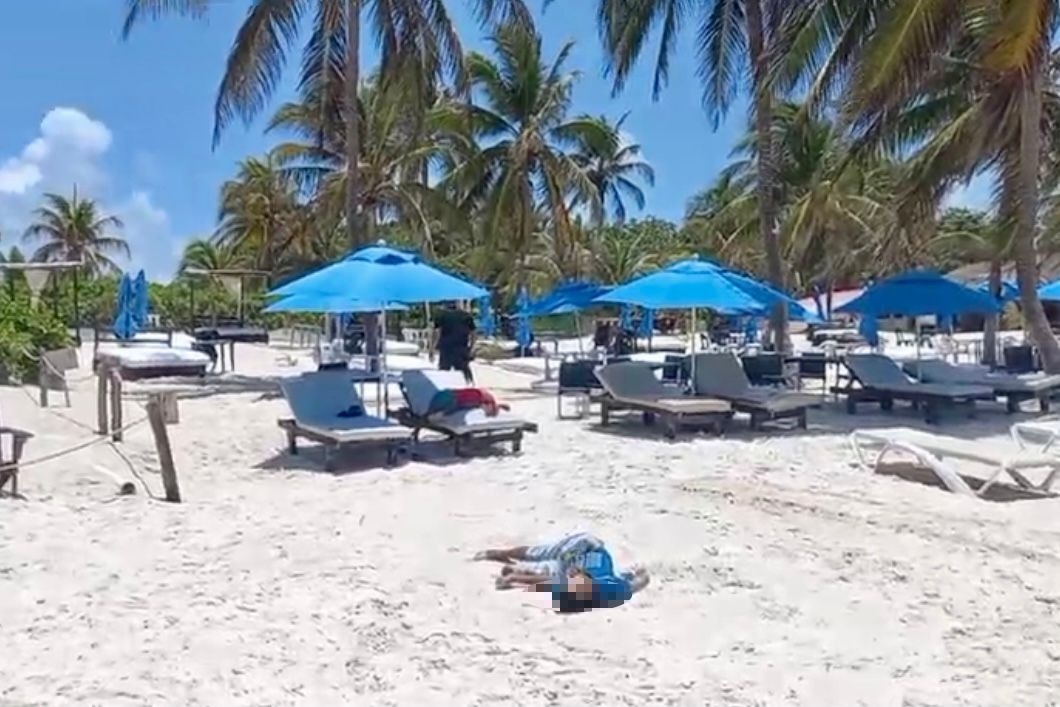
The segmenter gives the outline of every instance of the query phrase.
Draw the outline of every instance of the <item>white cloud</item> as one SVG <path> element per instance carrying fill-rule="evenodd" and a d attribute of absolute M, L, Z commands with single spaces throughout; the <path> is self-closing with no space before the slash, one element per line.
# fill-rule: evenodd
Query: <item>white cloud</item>
<path fill-rule="evenodd" d="M 42 195 L 47 192 L 70 194 L 76 184 L 79 195 L 97 200 L 102 211 L 120 217 L 125 225 L 120 234 L 127 240 L 132 251 L 132 262 L 119 265 L 145 269 L 150 277 L 162 279 L 172 276 L 173 248 L 168 213 L 154 202 L 149 191 L 137 189 L 124 196 L 113 194 L 104 159 L 113 142 L 113 135 L 106 125 L 75 108 L 55 107 L 46 114 L 39 125 L 39 133 L 15 156 L 0 155 L 0 234 L 6 247 L 17 244 L 29 252 L 33 245 L 23 245 L 20 240 Z"/>

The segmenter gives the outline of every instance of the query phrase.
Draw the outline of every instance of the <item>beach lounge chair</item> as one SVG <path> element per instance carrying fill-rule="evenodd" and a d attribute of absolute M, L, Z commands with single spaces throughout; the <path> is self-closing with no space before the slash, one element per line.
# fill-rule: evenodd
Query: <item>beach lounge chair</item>
<path fill-rule="evenodd" d="M 1060 440 L 1060 419 L 1052 415 L 1047 417 L 1025 422 L 1016 423 L 1011 426 L 1010 431 L 1011 436 L 1021 449 L 1036 448 L 1038 453 L 1044 454 L 1048 452 L 1055 453 L 1054 448 Z"/>
<path fill-rule="evenodd" d="M 681 425 L 707 421 L 719 434 L 723 432 L 732 415 L 732 407 L 728 402 L 710 398 L 681 395 L 677 390 L 662 383 L 655 375 L 650 365 L 638 362 L 625 362 L 598 367 L 595 373 L 607 394 L 600 398 L 601 425 L 609 424 L 612 411 L 633 410 L 643 413 L 645 424 L 652 424 L 656 417 L 661 417 L 664 423 L 664 433 L 667 438 L 674 439 Z"/>
<path fill-rule="evenodd" d="M 808 408 L 820 406 L 820 397 L 771 387 L 758 387 L 752 386 L 739 360 L 731 353 L 696 354 L 694 389 L 696 395 L 719 399 L 729 402 L 735 411 L 751 415 L 751 429 L 758 429 L 762 422 L 786 418 L 795 418 L 800 428 L 806 428 Z"/>
<path fill-rule="evenodd" d="M 325 469 L 333 471 L 335 456 L 341 446 L 380 446 L 386 449 L 388 466 L 395 463 L 398 453 L 412 438 L 409 430 L 389 420 L 366 414 L 364 405 L 354 389 L 352 377 L 341 370 L 307 373 L 281 381 L 281 386 L 294 418 L 278 419 L 278 425 L 286 432 L 290 454 L 298 454 L 297 439 L 301 437 L 324 444 Z"/>
<path fill-rule="evenodd" d="M 475 444 L 488 445 L 506 441 L 511 442 L 513 453 L 521 451 L 522 438 L 526 432 L 537 432 L 538 426 L 504 411 L 490 417 L 483 409 L 468 409 L 449 412 L 429 413 L 432 403 L 438 393 L 448 390 L 461 390 L 469 387 L 460 371 L 402 370 L 400 383 L 407 407 L 389 412 L 398 422 L 412 429 L 413 440 L 418 441 L 421 431 L 427 430 L 439 433 L 453 441 L 455 454 L 462 455 L 468 447 Z"/>
<path fill-rule="evenodd" d="M 927 423 L 939 423 L 943 409 L 961 407 L 972 411 L 976 400 L 994 400 L 994 390 L 988 386 L 960 384 L 918 383 L 910 380 L 895 361 L 878 354 L 852 354 L 845 357 L 844 362 L 852 377 L 847 386 L 838 391 L 847 395 L 846 404 L 848 414 L 855 414 L 857 404 L 863 402 L 877 402 L 884 411 L 892 410 L 894 400 L 904 400 L 922 408 Z M 860 383 L 860 388 L 853 387 L 854 382 Z"/>
<path fill-rule="evenodd" d="M 1060 375 L 1019 375 L 1008 373 L 992 373 L 984 370 L 955 365 L 940 359 L 928 359 L 917 361 L 909 361 L 902 365 L 909 375 L 930 383 L 983 385 L 992 388 L 996 396 L 1005 399 L 1007 410 L 1011 413 L 1017 412 L 1019 403 L 1024 400 L 1037 399 L 1042 412 L 1048 412 L 1051 397 L 1060 393 Z"/>
<path fill-rule="evenodd" d="M 1049 494 L 1060 469 L 1060 458 L 1037 454 L 1020 453 L 1007 455 L 994 445 L 906 428 L 885 428 L 868 430 L 856 430 L 850 436 L 850 442 L 860 465 L 878 472 L 885 457 L 897 452 L 912 456 L 922 465 L 930 470 L 947 489 L 958 494 L 981 497 L 1004 476 L 1010 477 L 1022 490 L 1043 494 Z M 954 469 L 944 462 L 944 458 L 981 464 L 993 469 L 993 473 L 975 489 Z M 1043 470 L 1047 474 L 1041 484 L 1034 484 L 1022 473 L 1030 470 Z M 869 462 L 870 449 L 876 456 Z"/>

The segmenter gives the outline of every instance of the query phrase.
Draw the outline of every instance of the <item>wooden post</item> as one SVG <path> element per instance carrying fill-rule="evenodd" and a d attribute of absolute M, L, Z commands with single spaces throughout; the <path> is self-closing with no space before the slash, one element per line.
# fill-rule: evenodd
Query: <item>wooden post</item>
<path fill-rule="evenodd" d="M 109 433 L 109 419 L 107 407 L 108 401 L 108 388 L 109 370 L 105 363 L 99 362 L 97 369 L 97 414 L 98 434 L 105 435 Z"/>
<path fill-rule="evenodd" d="M 112 440 L 116 442 L 122 441 L 123 437 L 123 428 L 122 383 L 120 373 L 116 370 L 109 370 L 111 417 L 111 428 Z"/>
<path fill-rule="evenodd" d="M 146 407 L 148 419 L 152 430 L 159 459 L 166 501 L 177 503 L 181 502 L 181 498 L 169 440 L 163 415 L 161 396 L 153 393 L 149 398 Z"/>
<path fill-rule="evenodd" d="M 45 364 L 45 352 L 40 351 L 40 366 L 37 367 L 37 384 L 40 388 L 40 407 L 48 407 L 48 388 L 49 380 L 44 376 L 48 375 L 48 368 Z"/>

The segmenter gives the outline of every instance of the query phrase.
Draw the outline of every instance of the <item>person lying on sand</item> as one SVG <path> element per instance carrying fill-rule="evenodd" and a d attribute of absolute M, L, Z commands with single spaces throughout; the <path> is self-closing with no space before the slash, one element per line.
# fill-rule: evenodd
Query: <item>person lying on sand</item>
<path fill-rule="evenodd" d="M 552 593 L 554 605 L 562 613 L 582 612 L 589 609 L 618 606 L 631 599 L 633 594 L 648 585 L 650 578 L 646 570 L 618 571 L 602 541 L 587 533 L 575 533 L 552 543 L 481 551 L 474 556 L 475 561 L 490 560 L 506 564 L 496 582 L 497 589 L 507 589 L 523 585 L 527 591 L 547 591 Z"/>

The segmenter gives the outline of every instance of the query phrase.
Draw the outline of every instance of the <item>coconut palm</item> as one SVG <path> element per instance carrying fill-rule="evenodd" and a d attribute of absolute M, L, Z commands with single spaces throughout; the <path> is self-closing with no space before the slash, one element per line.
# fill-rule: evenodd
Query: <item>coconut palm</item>
<path fill-rule="evenodd" d="M 27 243 L 40 242 L 30 260 L 42 262 L 67 261 L 78 261 L 83 263 L 84 272 L 93 275 L 116 272 L 120 269 L 111 256 L 129 257 L 130 251 L 126 240 L 112 233 L 124 225 L 118 217 L 101 213 L 95 201 L 79 197 L 75 187 L 70 198 L 54 193 L 46 193 L 43 197 L 44 204 L 33 212 L 33 221 L 26 231 L 23 237 Z"/>
<path fill-rule="evenodd" d="M 585 172 L 599 195 L 601 208 L 593 215 L 597 225 L 602 224 L 608 207 L 616 220 L 621 223 L 625 221 L 627 214 L 625 199 L 631 199 L 640 211 L 644 209 L 645 195 L 638 181 L 650 186 L 654 185 L 655 174 L 651 166 L 641 158 L 641 146 L 627 141 L 622 132 L 623 125 L 628 116 L 628 112 L 613 124 L 604 116 L 597 117 L 600 129 L 584 133 L 583 138 L 598 137 L 606 138 L 602 143 L 596 144 L 580 141 L 575 150 L 573 157 Z"/>
<path fill-rule="evenodd" d="M 235 250 L 208 239 L 193 239 L 186 244 L 183 250 L 177 274 L 183 274 L 190 270 L 230 270 L 244 267 L 248 264 L 246 257 Z"/>
<path fill-rule="evenodd" d="M 380 49 L 381 74 L 388 76 L 409 65 L 419 67 L 426 84 L 447 76 L 460 77 L 462 49 L 444 0 L 248 0 L 248 14 L 236 35 L 218 91 L 214 113 L 214 141 L 216 145 L 224 129 L 237 118 L 249 122 L 262 111 L 278 87 L 288 56 L 287 47 L 298 39 L 304 26 L 310 29 L 302 51 L 300 88 L 323 97 L 326 114 L 343 116 L 346 139 L 346 228 L 351 245 L 365 242 L 360 225 L 361 201 L 359 112 L 342 110 L 343 105 L 356 105 L 361 78 L 360 51 L 363 11 L 367 11 L 371 22 L 371 34 Z M 139 21 L 170 15 L 205 17 L 216 0 L 129 0 L 123 31 L 125 38 Z M 530 12 L 521 0 L 471 0 L 471 6 L 482 23 L 487 26 L 498 19 L 530 23 Z"/>
<path fill-rule="evenodd" d="M 378 225 L 390 219 L 407 222 L 418 235 L 415 244 L 433 252 L 432 231 L 436 217 L 459 222 L 461 214 L 453 209 L 443 193 L 431 186 L 422 176 L 422 166 L 435 158 L 441 148 L 430 115 L 422 119 L 410 120 L 409 105 L 418 90 L 415 82 L 395 80 L 382 82 L 377 78 L 362 86 L 358 106 L 362 131 L 360 169 L 365 216 L 364 225 L 369 240 L 374 240 Z M 334 130 L 322 116 L 315 96 L 310 102 L 294 102 L 283 105 L 268 126 L 269 131 L 286 131 L 297 139 L 277 145 L 270 154 L 283 167 L 282 172 L 296 182 L 303 191 L 314 194 L 314 206 L 324 215 L 342 215 L 347 176 L 344 163 L 346 155 L 344 132 Z"/>
<path fill-rule="evenodd" d="M 265 270 L 271 270 L 279 256 L 299 233 L 300 220 L 303 216 L 295 183 L 272 156 L 263 158 L 247 158 L 240 163 L 236 177 L 223 183 L 220 191 L 219 224 L 214 239 L 218 247 L 246 257 L 249 264 Z"/>
<path fill-rule="evenodd" d="M 570 223 L 570 203 L 582 203 L 598 209 L 599 193 L 568 149 L 578 144 L 602 144 L 608 139 L 600 122 L 589 118 L 568 118 L 576 75 L 564 67 L 574 44 L 566 43 L 550 63 L 542 57 L 541 38 L 533 28 L 511 23 L 498 27 L 490 38 L 495 59 L 474 52 L 465 61 L 475 100 L 448 117 L 455 132 L 468 123 L 482 148 L 469 153 L 447 177 L 447 186 L 467 195 L 468 200 L 480 206 L 493 238 L 508 240 L 519 263 L 529 255 L 538 214 L 547 219 L 557 249 L 569 251 L 577 235 Z"/>
<path fill-rule="evenodd" d="M 910 185 L 924 212 L 938 192 L 987 168 L 998 174 L 998 210 L 1004 220 L 1013 224 L 1012 249 L 1020 288 L 1022 310 L 1030 334 L 1040 350 L 1047 371 L 1060 371 L 1060 350 L 1037 295 L 1037 261 L 1035 243 L 1043 170 L 1043 155 L 1056 151 L 1043 149 L 1043 140 L 1055 133 L 1050 116 L 1052 39 L 1060 8 L 1059 0 L 1029 0 L 995 3 L 966 0 L 929 4 L 918 0 L 821 0 L 813 3 L 817 19 L 806 24 L 817 37 L 796 42 L 806 56 L 828 56 L 811 86 L 835 86 L 839 77 L 849 76 L 843 103 L 843 113 L 867 143 L 883 141 L 896 150 L 925 144 L 916 159 Z"/>
<path fill-rule="evenodd" d="M 613 75 L 616 91 L 624 86 L 650 37 L 658 30 L 659 44 L 654 73 L 653 92 L 657 97 L 668 80 L 671 61 L 682 33 L 687 31 L 693 34 L 698 61 L 697 71 L 703 83 L 703 99 L 716 124 L 727 111 L 741 88 L 751 95 L 751 107 L 759 148 L 756 155 L 758 228 L 763 244 L 769 278 L 783 289 L 783 263 L 777 228 L 776 180 L 772 139 L 770 132 L 774 99 L 771 70 L 784 54 L 783 30 L 792 14 L 803 4 L 776 0 L 604 0 L 596 0 L 608 71 Z M 782 305 L 776 308 L 772 329 L 780 342 L 786 341 L 786 313 Z"/>

